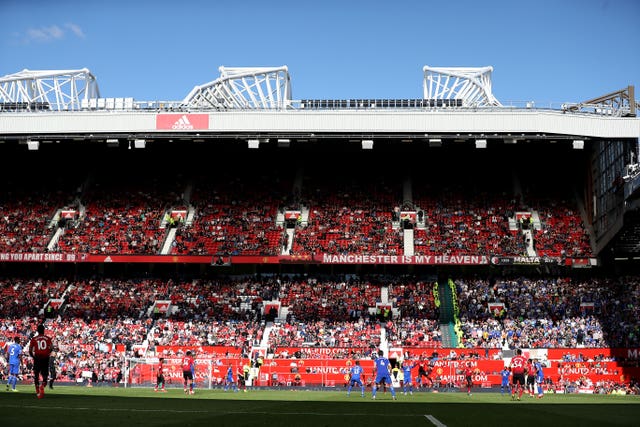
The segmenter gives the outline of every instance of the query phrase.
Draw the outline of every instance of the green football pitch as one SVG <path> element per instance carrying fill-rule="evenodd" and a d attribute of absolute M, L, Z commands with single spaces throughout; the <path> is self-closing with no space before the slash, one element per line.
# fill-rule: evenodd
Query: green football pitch
<path fill-rule="evenodd" d="M 524 395 L 521 401 L 512 401 L 508 396 L 493 392 L 480 392 L 468 396 L 462 392 L 399 394 L 395 402 L 389 393 L 378 392 L 376 401 L 368 391 L 364 398 L 354 390 L 349 398 L 343 389 L 329 391 L 256 389 L 238 393 L 197 389 L 194 395 L 185 395 L 181 389 L 170 389 L 165 393 L 157 393 L 148 388 L 56 386 L 54 390 L 47 389 L 44 399 L 36 399 L 33 386 L 20 386 L 18 393 L 0 389 L 0 408 L 3 426 L 39 426 L 43 427 L 64 426 L 106 426 L 113 427 L 136 426 L 271 426 L 333 427 L 340 426 L 371 427 L 396 425 L 406 427 L 507 426 L 640 426 L 640 396 L 566 395 L 546 395 L 542 400 Z"/>

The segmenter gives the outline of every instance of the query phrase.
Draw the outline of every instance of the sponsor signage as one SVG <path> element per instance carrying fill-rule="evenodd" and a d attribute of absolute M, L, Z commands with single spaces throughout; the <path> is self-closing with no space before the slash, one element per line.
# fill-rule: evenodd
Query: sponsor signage
<path fill-rule="evenodd" d="M 591 268 L 592 264 L 592 260 L 588 258 L 572 258 L 571 261 L 571 266 L 574 268 Z"/>
<path fill-rule="evenodd" d="M 193 130 L 209 130 L 209 114 L 184 114 L 158 114 L 156 117 L 156 130 L 163 130 L 186 131 Z"/>
<path fill-rule="evenodd" d="M 301 216 L 301 211 L 286 211 L 284 215 L 286 220 L 297 220 L 298 217 Z"/>
<path fill-rule="evenodd" d="M 434 265 L 484 265 L 488 264 L 488 257 L 483 255 L 416 255 L 412 256 L 372 255 L 341 255 L 323 254 L 321 261 L 324 264 L 411 264 Z"/>
<path fill-rule="evenodd" d="M 577 356 L 579 355 L 587 359 L 595 359 L 596 357 L 603 356 L 609 358 L 623 359 L 640 360 L 640 348 L 636 347 L 632 347 L 628 348 L 558 348 L 548 349 L 548 358 L 551 360 L 561 360 L 567 355 Z"/>
<path fill-rule="evenodd" d="M 530 265 L 553 264 L 560 264 L 561 262 L 560 258 L 554 257 L 523 256 L 507 257 L 500 257 L 496 256 L 491 258 L 491 263 L 495 265 Z"/>
<path fill-rule="evenodd" d="M 53 253 L 0 253 L 0 262 L 80 262 L 87 261 L 88 255 L 86 254 Z"/>
<path fill-rule="evenodd" d="M 400 217 L 401 221 L 408 221 L 412 223 L 416 223 L 416 212 L 414 211 L 403 211 L 400 213 Z"/>
<path fill-rule="evenodd" d="M 171 304 L 171 300 L 159 300 L 155 302 L 155 306 L 161 314 L 166 314 L 168 311 Z"/>
<path fill-rule="evenodd" d="M 50 307 L 55 310 L 59 309 L 62 305 L 64 301 L 64 300 L 60 298 L 58 299 L 50 299 L 48 305 Z"/>
<path fill-rule="evenodd" d="M 504 303 L 498 302 L 489 302 L 488 304 L 488 308 L 491 313 L 495 315 L 498 315 L 504 308 Z"/>
<path fill-rule="evenodd" d="M 582 311 L 590 310 L 594 310 L 595 306 L 594 302 L 581 302 L 580 307 Z"/>
<path fill-rule="evenodd" d="M 490 263 L 494 265 L 521 265 L 560 264 L 560 258 L 544 257 L 491 257 L 482 255 L 399 255 L 325 254 L 312 255 L 308 254 L 271 256 L 255 256 L 251 255 L 243 256 L 193 255 L 118 255 L 59 253 L 0 253 L 0 262 L 84 262 L 107 263 L 187 263 L 219 265 L 244 264 L 276 264 L 299 263 L 340 264 L 362 265 L 367 264 L 396 265 L 486 265 Z M 178 218 L 183 212 L 173 211 L 174 218 Z"/>
<path fill-rule="evenodd" d="M 181 221 L 185 219 L 187 214 L 187 211 L 185 210 L 172 210 L 171 212 L 171 216 L 174 220 Z"/>
<path fill-rule="evenodd" d="M 60 216 L 61 218 L 70 219 L 74 219 L 77 217 L 78 213 L 76 210 L 63 210 L 62 212 L 61 210 Z"/>

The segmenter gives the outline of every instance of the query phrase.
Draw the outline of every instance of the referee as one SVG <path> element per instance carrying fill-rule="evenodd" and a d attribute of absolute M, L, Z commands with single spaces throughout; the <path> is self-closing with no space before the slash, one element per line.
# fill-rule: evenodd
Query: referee
<path fill-rule="evenodd" d="M 49 372 L 49 388 L 53 390 L 53 384 L 57 376 L 56 365 L 55 357 L 56 355 L 55 351 L 52 351 L 50 355 L 48 368 Z"/>

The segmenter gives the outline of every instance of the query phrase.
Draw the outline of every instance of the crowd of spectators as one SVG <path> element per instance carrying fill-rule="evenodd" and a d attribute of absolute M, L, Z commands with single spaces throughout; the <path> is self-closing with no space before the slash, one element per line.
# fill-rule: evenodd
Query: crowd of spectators
<path fill-rule="evenodd" d="M 287 321 L 291 322 L 298 321 L 314 321 L 318 320 L 339 321 L 356 321 L 362 317 L 369 317 L 369 308 L 375 309 L 377 303 L 381 301 L 380 285 L 372 283 L 367 280 L 362 280 L 354 277 L 342 280 L 338 280 L 331 278 L 322 280 L 315 277 L 292 277 L 281 281 L 278 296 L 283 306 L 288 307 Z"/>
<path fill-rule="evenodd" d="M 304 276 L 276 276 L 186 280 L 150 278 L 128 279 L 100 278 L 78 279 L 0 279 L 0 307 L 3 313 L 3 329 L 10 333 L 25 327 L 20 319 L 49 317 L 61 321 L 108 322 L 112 320 L 154 322 L 154 341 L 163 345 L 172 340 L 193 344 L 197 341 L 202 345 L 226 345 L 238 338 L 219 336 L 225 325 L 234 324 L 233 329 L 251 331 L 243 336 L 253 344 L 262 339 L 263 330 L 257 326 L 265 323 L 265 304 L 277 301 L 284 316 L 277 319 L 281 325 L 273 346 L 294 346 L 304 343 L 325 346 L 338 346 L 363 340 L 362 330 L 367 330 L 366 338 L 372 336 L 369 325 L 384 325 L 390 342 L 408 343 L 439 340 L 438 313 L 433 294 L 433 282 L 409 277 L 376 279 L 355 277 L 333 278 Z M 455 281 L 462 332 L 462 344 L 466 347 L 513 348 L 601 347 L 612 346 L 632 347 L 640 344 L 636 301 L 640 295 L 640 280 L 627 276 L 618 280 L 559 277 L 538 278 L 514 277 L 493 279 L 459 278 Z M 393 317 L 380 319 L 377 312 L 382 303 L 393 307 Z M 158 301 L 170 301 L 169 311 L 160 316 L 152 310 Z M 46 310 L 52 300 L 60 303 L 52 313 Z"/>
<path fill-rule="evenodd" d="M 73 282 L 69 279 L 54 280 L 39 278 L 0 277 L 0 311 L 3 319 L 19 319 L 25 317 L 38 317 L 44 314 L 44 308 L 51 299 L 59 299 Z"/>
<path fill-rule="evenodd" d="M 371 180 L 363 179 L 355 181 L 349 180 L 334 180 L 318 179 L 321 175 L 312 175 L 305 181 L 301 195 L 301 203 L 309 208 L 308 225 L 296 227 L 291 254 L 295 255 L 306 254 L 353 254 L 402 255 L 404 251 L 403 237 L 400 228 L 393 228 L 392 213 L 402 194 L 402 183 L 396 179 L 392 179 L 381 174 Z"/>
<path fill-rule="evenodd" d="M 510 228 L 509 219 L 513 217 L 517 207 L 515 199 L 503 193 L 494 191 L 471 191 L 465 187 L 449 186 L 435 188 L 426 185 L 416 188 L 413 203 L 424 212 L 424 227 L 418 227 L 415 231 L 415 253 L 421 255 L 475 255 L 488 252 L 493 255 L 522 256 L 527 254 L 524 240 L 519 230 Z"/>
<path fill-rule="evenodd" d="M 25 189 L 18 185 L 13 186 L 6 183 L 0 197 L 0 252 L 24 252 L 43 253 L 48 251 L 48 247 L 55 230 L 52 226 L 52 221 L 57 211 L 73 203 L 73 193 L 59 191 L 55 188 L 40 189 Z"/>
<path fill-rule="evenodd" d="M 409 185 L 395 176 L 364 169 L 360 178 L 327 179 L 323 171 L 312 170 L 295 183 L 281 177 L 287 174 L 265 170 L 245 176 L 232 169 L 214 175 L 157 177 L 132 181 L 126 177 L 95 173 L 79 191 L 64 191 L 61 183 L 54 187 L 36 185 L 16 191 L 11 190 L 0 196 L 0 252 L 47 252 L 51 244 L 55 252 L 98 254 L 160 254 L 173 224 L 177 232 L 167 244 L 169 254 L 181 255 L 258 256 L 334 254 L 404 255 L 407 247 L 402 224 L 393 215 L 400 205 L 421 214 L 414 222 L 413 252 L 417 255 L 458 255 L 527 256 L 527 243 L 521 231 L 513 226 L 516 211 L 535 213 L 537 219 L 532 242 L 538 256 L 591 258 L 590 235 L 580 215 L 576 201 L 565 194 L 548 193 L 548 187 L 529 189 L 517 195 L 508 179 L 497 186 L 491 178 L 485 178 L 472 186 L 456 182 L 423 181 L 416 177 Z M 308 210 L 308 216 L 288 233 L 282 216 L 284 209 Z M 190 220 L 167 224 L 163 219 L 176 207 L 191 212 Z M 78 214 L 73 220 L 54 223 L 55 213 L 72 205 Z M 57 224 L 64 232 L 53 241 Z"/>
<path fill-rule="evenodd" d="M 440 329 L 440 325 L 438 320 L 423 318 L 414 318 L 409 317 L 387 322 L 385 328 L 387 336 L 387 340 L 391 346 L 402 347 L 418 347 L 437 348 L 442 347 L 442 338 Z"/>
<path fill-rule="evenodd" d="M 433 297 L 433 282 L 408 276 L 343 277 L 275 276 L 248 276 L 213 279 L 106 279 L 0 279 L 2 314 L 0 321 L 0 341 L 5 342 L 17 334 L 29 338 L 44 315 L 49 329 L 55 333 L 56 357 L 63 378 L 73 381 L 87 381 L 87 372 L 97 381 L 111 382 L 121 374 L 123 355 L 140 355 L 140 349 L 154 349 L 159 346 L 216 346 L 240 348 L 243 354 L 250 354 L 253 347 L 266 346 L 270 354 L 282 355 L 282 348 L 301 347 L 308 350 L 323 348 L 343 349 L 347 357 L 353 349 L 377 348 L 381 346 L 412 348 L 416 351 L 442 348 L 442 334 Z M 635 303 L 640 295 L 640 280 L 632 276 L 615 280 L 606 278 L 552 277 L 544 278 L 514 277 L 493 279 L 455 278 L 462 332 L 461 344 L 468 348 L 556 348 L 635 347 L 639 345 L 638 309 Z M 291 310 L 289 317 L 266 322 L 263 311 L 265 302 L 280 302 L 282 313 Z M 396 314 L 381 320 L 371 308 L 385 301 L 394 306 Z M 170 310 L 160 316 L 152 310 L 156 301 L 171 301 Z M 47 302 L 54 299 L 65 301 L 54 313 L 46 312 Z M 583 361 L 578 353 L 567 353 L 562 362 Z M 504 308 L 492 311 L 489 303 L 504 303 Z M 312 316 L 306 316 L 298 301 L 302 301 Z M 324 312 L 313 307 L 323 307 L 340 309 Z M 423 308 L 414 310 L 406 309 L 411 305 Z M 600 390 L 607 390 L 607 384 L 601 384 Z M 30 301 L 27 296 L 40 297 Z M 16 304 L 20 299 L 29 303 Z"/>
<path fill-rule="evenodd" d="M 162 247 L 166 232 L 166 227 L 162 227 L 165 212 L 173 206 L 181 203 L 185 185 L 182 180 L 175 177 L 161 179 L 157 178 L 132 182 L 125 176 L 102 175 L 96 174 L 89 185 L 85 187 L 79 197 L 80 204 L 84 209 L 83 215 L 71 224 L 65 224 L 64 232 L 57 241 L 55 252 L 98 254 L 158 254 Z"/>
<path fill-rule="evenodd" d="M 361 346 L 380 342 L 380 325 L 384 326 L 388 343 L 407 346 L 436 346 L 442 340 L 430 282 L 405 278 L 393 284 L 351 277 L 342 280 L 300 276 L 259 278 L 246 277 L 220 280 L 105 279 L 62 280 L 1 280 L 0 304 L 4 315 L 0 329 L 5 340 L 13 334 L 31 330 L 35 318 L 50 317 L 56 329 L 65 331 L 61 337 L 73 336 L 78 346 L 93 343 L 122 343 L 129 347 L 149 340 L 153 345 L 228 345 L 239 344 L 256 345 L 264 340 L 264 302 L 278 301 L 286 318 L 277 318 L 278 326 L 266 340 L 271 347 L 320 346 Z M 629 276 L 617 282 L 606 279 L 583 280 L 565 277 L 537 279 L 519 277 L 498 279 L 456 279 L 463 346 L 475 348 L 535 348 L 635 346 L 639 345 L 638 310 L 634 302 L 640 295 L 640 281 Z M 387 302 L 394 307 L 395 315 L 382 321 L 376 315 L 376 306 L 381 303 L 384 293 Z M 157 301 L 170 301 L 169 312 L 159 317 L 152 309 Z M 49 316 L 45 310 L 50 300 L 62 300 L 61 307 Z M 131 334 L 115 325 L 139 324 L 142 329 Z M 500 310 L 491 311 L 490 303 L 499 303 Z"/>
<path fill-rule="evenodd" d="M 471 347 L 488 345 L 491 347 L 512 348 L 603 347 L 609 346 L 632 347 L 640 345 L 640 327 L 636 320 L 639 313 L 636 302 L 640 294 L 640 281 L 634 277 L 625 277 L 614 280 L 603 278 L 582 279 L 565 277 L 536 279 L 523 277 L 505 279 L 456 279 L 464 346 Z M 490 303 L 504 303 L 504 309 L 491 310 Z"/>
<path fill-rule="evenodd" d="M 545 199 L 544 201 L 537 203 L 535 208 L 544 227 L 536 232 L 534 238 L 535 250 L 539 256 L 570 258 L 588 258 L 594 256 L 591 247 L 590 236 L 580 216 L 577 211 L 574 203 L 566 199 Z"/>
<path fill-rule="evenodd" d="M 284 222 L 278 222 L 278 211 L 291 195 L 291 183 L 285 183 L 274 176 L 264 176 L 259 179 L 241 176 L 228 176 L 211 182 L 205 179 L 198 180 L 191 195 L 190 202 L 195 213 L 193 222 L 189 225 L 178 228 L 171 250 L 171 254 L 189 254 L 196 255 L 213 254 L 225 256 L 248 255 L 280 255 L 286 245 Z"/>
<path fill-rule="evenodd" d="M 381 328 L 379 322 L 361 318 L 355 321 L 327 321 L 321 320 L 305 322 L 284 323 L 273 328 L 268 338 L 268 348 L 273 349 L 280 347 L 325 347 L 366 348 L 370 346 L 379 347 L 381 340 Z"/>
<path fill-rule="evenodd" d="M 158 319 L 155 323 L 148 338 L 153 346 L 184 346 L 188 347 L 205 346 L 217 346 L 238 347 L 243 349 L 243 353 L 249 354 L 251 346 L 259 346 L 262 340 L 265 325 L 261 322 L 247 321 L 193 320 L 186 321 L 169 319 Z"/>

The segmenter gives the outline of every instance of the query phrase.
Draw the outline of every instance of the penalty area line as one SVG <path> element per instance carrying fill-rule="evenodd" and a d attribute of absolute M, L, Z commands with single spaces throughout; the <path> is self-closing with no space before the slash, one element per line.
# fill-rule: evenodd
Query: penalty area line
<path fill-rule="evenodd" d="M 426 417 L 431 423 L 437 427 L 447 427 L 447 426 L 438 420 L 438 419 L 431 415 L 425 415 L 425 419 Z"/>

